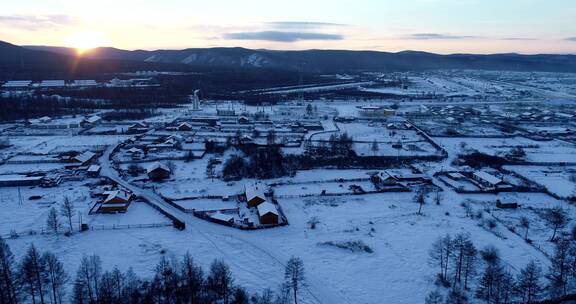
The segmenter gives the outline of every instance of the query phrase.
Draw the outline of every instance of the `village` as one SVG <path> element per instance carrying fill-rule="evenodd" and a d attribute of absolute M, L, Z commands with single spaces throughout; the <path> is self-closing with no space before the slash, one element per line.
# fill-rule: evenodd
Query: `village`
<path fill-rule="evenodd" d="M 550 229 L 543 216 L 549 209 L 562 208 L 572 217 L 576 200 L 576 118 L 574 75 L 558 74 L 501 73 L 496 80 L 491 72 L 466 71 L 462 77 L 451 77 L 449 72 L 372 75 L 372 81 L 354 82 L 353 87 L 371 97 L 359 99 L 322 96 L 328 92 L 346 90 L 350 87 L 323 87 L 269 90 L 266 94 L 291 97 L 274 104 L 250 105 L 241 101 L 201 99 L 196 91 L 183 106 L 158 109 L 155 115 L 141 119 L 107 119 L 110 109 L 85 114 L 38 117 L 0 124 L 0 235 L 20 254 L 32 239 L 39 247 L 51 249 L 70 261 L 71 269 L 76 269 L 82 254 L 98 253 L 107 266 L 131 265 L 144 276 L 160 255 L 173 256 L 191 252 L 199 263 L 207 264 L 215 257 L 224 257 L 248 289 L 276 288 L 282 281 L 283 260 L 297 255 L 307 263 L 308 283 L 304 303 L 419 303 L 434 288 L 434 270 L 426 262 L 431 243 L 444 234 L 470 233 L 478 244 L 496 246 L 511 270 L 522 269 L 528 257 L 547 267 L 554 252 Z M 153 72 L 141 72 L 126 79 L 58 81 L 10 81 L 3 84 L 4 94 L 27 94 L 28 90 L 48 87 L 131 86 L 155 86 Z M 67 216 L 60 215 L 60 226 L 45 225 L 52 209 L 60 210 L 63 203 L 70 202 L 74 211 Z M 558 232 L 568 234 L 575 223 L 571 222 Z M 387 293 L 379 293 L 384 283 Z M 529 227 L 522 223 L 529 218 Z"/>

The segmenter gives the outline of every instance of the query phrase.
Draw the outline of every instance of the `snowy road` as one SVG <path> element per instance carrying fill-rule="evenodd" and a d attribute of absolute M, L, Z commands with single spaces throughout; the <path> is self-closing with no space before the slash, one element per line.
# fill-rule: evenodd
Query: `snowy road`
<path fill-rule="evenodd" d="M 244 271 L 257 274 L 263 278 L 272 275 L 282 275 L 285 267 L 285 263 L 291 256 L 284 252 L 276 252 L 264 244 L 260 244 L 254 234 L 244 231 L 237 230 L 202 220 L 183 212 L 167 203 L 157 194 L 151 190 L 138 187 L 121 178 L 110 162 L 110 157 L 117 145 L 108 146 L 100 159 L 101 169 L 101 175 L 109 178 L 160 208 L 185 223 L 187 228 L 184 233 L 192 234 L 192 237 L 201 237 L 207 241 L 220 253 L 226 257 L 226 262 Z M 302 303 L 319 304 L 348 304 L 354 302 L 347 299 L 341 292 L 333 290 L 316 277 L 314 273 L 307 273 L 307 278 L 304 290 L 307 295 Z M 239 250 L 253 257 L 260 259 L 264 265 L 273 265 L 273 271 L 265 268 L 257 269 L 244 265 L 233 253 Z M 252 240 L 248 239 L 252 235 Z"/>

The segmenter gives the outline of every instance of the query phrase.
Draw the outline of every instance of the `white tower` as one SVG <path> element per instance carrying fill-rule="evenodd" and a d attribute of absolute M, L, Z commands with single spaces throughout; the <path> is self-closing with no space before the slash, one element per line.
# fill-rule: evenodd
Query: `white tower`
<path fill-rule="evenodd" d="M 199 90 L 195 90 L 194 93 L 194 95 L 190 95 L 190 98 L 192 102 L 193 107 L 193 111 L 200 111 L 200 101 L 198 96 Z"/>

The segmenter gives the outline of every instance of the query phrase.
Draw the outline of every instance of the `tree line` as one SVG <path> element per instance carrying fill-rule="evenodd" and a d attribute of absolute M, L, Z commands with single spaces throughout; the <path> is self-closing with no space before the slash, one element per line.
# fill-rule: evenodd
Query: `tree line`
<path fill-rule="evenodd" d="M 545 271 L 534 261 L 530 261 L 514 275 L 502 259 L 498 250 L 491 245 L 479 250 L 474 244 L 467 233 L 459 233 L 453 237 L 449 235 L 438 238 L 433 244 L 429 252 L 429 261 L 439 270 L 436 279 L 437 284 L 450 289 L 445 296 L 439 290 L 431 291 L 426 298 L 426 304 L 461 304 L 468 303 L 468 296 L 471 295 L 489 304 L 532 303 L 546 299 L 560 299 L 576 292 L 576 238 L 562 238 L 556 241 L 554 253 L 551 259 L 551 266 Z"/>
<path fill-rule="evenodd" d="M 194 304 L 286 304 L 292 302 L 297 304 L 301 290 L 305 285 L 304 268 L 302 260 L 293 256 L 285 266 L 284 281 L 277 292 L 267 289 L 262 292 L 250 295 L 244 287 L 237 285 L 228 265 L 223 260 L 214 260 L 207 271 L 197 264 L 188 252 L 181 258 L 167 259 L 164 255 L 156 265 L 151 279 L 140 278 L 130 267 L 126 272 L 115 267 L 111 270 L 104 270 L 99 255 L 83 256 L 74 278 L 66 272 L 63 262 L 51 251 L 41 252 L 33 244 L 18 262 L 4 239 L 0 238 L 0 304 L 30 303 L 37 304 L 56 304 L 63 303 L 86 304 L 159 304 L 171 303 Z"/>

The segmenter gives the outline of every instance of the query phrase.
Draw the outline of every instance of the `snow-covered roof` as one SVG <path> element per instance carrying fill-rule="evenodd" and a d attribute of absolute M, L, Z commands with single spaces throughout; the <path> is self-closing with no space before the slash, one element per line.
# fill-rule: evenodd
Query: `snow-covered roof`
<path fill-rule="evenodd" d="M 97 122 L 102 119 L 101 118 L 100 116 L 94 115 L 95 116 L 91 116 L 84 119 L 85 121 L 89 123 L 93 123 Z"/>
<path fill-rule="evenodd" d="M 126 151 L 129 153 L 135 154 L 136 153 L 143 153 L 143 150 L 142 150 L 138 148 L 133 147 L 128 150 Z"/>
<path fill-rule="evenodd" d="M 254 184 L 246 184 L 245 187 L 245 193 L 247 201 L 251 201 L 252 199 L 257 198 L 257 197 L 265 200 L 264 190 L 263 189 L 261 184 L 256 183 Z"/>
<path fill-rule="evenodd" d="M 31 83 L 33 81 L 27 80 L 19 80 L 15 81 L 8 81 L 1 86 L 5 88 L 24 87 L 28 87 Z"/>
<path fill-rule="evenodd" d="M 275 205 L 269 202 L 263 202 L 257 206 L 257 210 L 259 215 L 262 216 L 268 213 L 271 213 L 278 216 L 280 214 L 279 213 Z"/>
<path fill-rule="evenodd" d="M 163 171 L 171 172 L 171 170 L 166 165 L 159 162 L 155 162 L 147 168 L 147 173 L 153 172 L 154 171 L 158 169 L 165 170 Z"/>
<path fill-rule="evenodd" d="M 63 80 L 44 80 L 38 85 L 41 87 L 64 87 L 65 85 L 65 81 Z"/>
<path fill-rule="evenodd" d="M 495 176 L 484 171 L 478 171 L 474 172 L 474 174 L 477 178 L 481 179 L 493 185 L 496 185 L 502 182 L 504 182 L 503 181 Z"/>
<path fill-rule="evenodd" d="M 219 211 L 215 212 L 210 217 L 214 219 L 224 221 L 224 222 L 228 222 L 233 221 L 234 217 L 234 216 L 230 214 L 226 214 Z"/>
<path fill-rule="evenodd" d="M 90 151 L 86 151 L 86 152 L 80 154 L 73 158 L 79 162 L 84 163 L 89 161 L 96 155 L 95 153 Z"/>
<path fill-rule="evenodd" d="M 105 204 L 115 199 L 119 199 L 126 202 L 130 199 L 131 195 L 131 194 L 125 191 L 121 190 L 113 190 L 115 191 L 110 191 L 107 197 L 103 202 Z"/>
<path fill-rule="evenodd" d="M 460 173 L 458 172 L 451 172 L 447 174 L 449 175 L 448 176 L 455 179 L 460 179 L 465 177 Z"/>
<path fill-rule="evenodd" d="M 40 180 L 44 177 L 40 176 L 34 176 L 16 175 L 0 175 L 0 182 L 20 181 L 31 181 Z"/>
<path fill-rule="evenodd" d="M 89 172 L 97 172 L 102 168 L 98 165 L 92 165 L 86 170 Z"/>
<path fill-rule="evenodd" d="M 96 86 L 97 84 L 98 83 L 94 80 L 74 80 L 73 85 L 76 86 Z"/>

